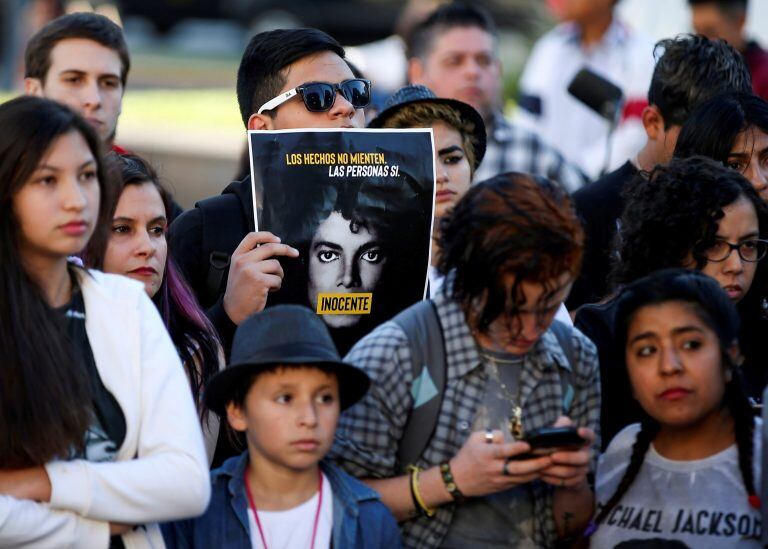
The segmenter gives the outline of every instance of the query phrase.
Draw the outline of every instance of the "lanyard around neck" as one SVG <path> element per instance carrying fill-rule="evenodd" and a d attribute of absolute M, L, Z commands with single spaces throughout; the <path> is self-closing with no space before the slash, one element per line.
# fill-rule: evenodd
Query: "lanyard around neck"
<path fill-rule="evenodd" d="M 248 477 L 246 468 L 243 476 L 246 493 L 250 506 L 253 512 L 259 533 L 264 549 L 267 549 L 267 545 L 263 529 L 258 514 L 257 508 L 250 489 Z M 318 491 L 318 504 L 316 509 L 312 534 L 310 548 L 314 549 L 316 536 L 318 528 L 320 512 L 321 511 L 323 495 L 323 480 L 322 472 L 319 472 Z"/>

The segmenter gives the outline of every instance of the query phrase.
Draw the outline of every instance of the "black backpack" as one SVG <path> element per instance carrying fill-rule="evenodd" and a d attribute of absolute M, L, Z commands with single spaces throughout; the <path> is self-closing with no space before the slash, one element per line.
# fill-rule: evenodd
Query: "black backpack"
<path fill-rule="evenodd" d="M 397 453 L 398 465 L 404 470 L 411 464 L 416 464 L 435 432 L 445 390 L 447 365 L 444 335 L 434 302 L 430 300 L 425 300 L 405 310 L 392 319 L 406 334 L 409 344 L 413 377 L 411 392 L 414 402 L 399 442 Z M 576 365 L 572 340 L 573 327 L 556 320 L 550 325 L 572 369 Z M 560 368 L 560 376 L 563 398 L 563 413 L 567 415 L 570 409 L 573 393 L 572 372 L 565 368 Z"/>
<path fill-rule="evenodd" d="M 196 202 L 195 207 L 200 210 L 202 219 L 202 235 L 201 248 L 203 255 L 207 260 L 207 271 L 203 296 L 197 296 L 205 306 L 209 306 L 217 301 L 224 288 L 228 273 L 232 254 L 249 230 L 239 197 L 233 193 L 225 193 Z M 240 212 L 240 215 L 233 215 L 233 212 Z"/>

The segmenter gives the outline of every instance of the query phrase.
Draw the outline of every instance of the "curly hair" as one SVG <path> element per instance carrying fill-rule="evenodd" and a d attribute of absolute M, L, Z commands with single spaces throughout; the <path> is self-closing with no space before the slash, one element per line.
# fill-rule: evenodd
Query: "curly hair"
<path fill-rule="evenodd" d="M 495 319 L 504 313 L 511 317 L 518 315 L 521 303 L 520 284 L 525 281 L 545 284 L 542 302 L 552 297 L 560 288 L 548 287 L 550 282 L 567 272 L 575 279 L 581 264 L 584 234 L 566 193 L 544 178 L 518 173 L 500 175 L 475 185 L 441 221 L 440 242 L 441 254 L 438 269 L 443 275 L 450 276 L 449 296 L 461 303 L 466 312 L 479 301 L 486 302 L 473 327 L 484 333 Z M 511 273 L 515 278 L 512 288 L 508 290 L 504 278 Z"/>
<path fill-rule="evenodd" d="M 382 128 L 401 128 L 430 127 L 437 121 L 442 121 L 458 131 L 461 136 L 463 150 L 470 167 L 470 173 L 474 176 L 475 162 L 475 154 L 476 140 L 474 136 L 475 126 L 472 122 L 462 117 L 461 113 L 447 105 L 436 103 L 414 103 L 402 107 L 383 124 Z"/>
<path fill-rule="evenodd" d="M 625 196 L 626 202 L 614 248 L 618 249 L 610 278 L 614 290 L 659 269 L 685 266 L 692 257 L 694 268 L 701 270 L 707 262 L 704 252 L 714 244 L 720 221 L 724 216 L 723 209 L 743 196 L 754 205 L 758 217 L 760 238 L 768 238 L 768 209 L 749 182 L 740 174 L 708 158 L 694 156 L 686 159 L 675 159 L 666 166 L 658 166 L 648 174 L 639 174 L 629 186 Z M 762 277 L 756 276 L 752 287 L 763 286 L 757 283 Z M 764 270 L 762 261 L 758 266 L 758 276 Z"/>
<path fill-rule="evenodd" d="M 280 291 L 270 295 L 270 304 L 291 303 L 310 305 L 307 292 L 308 286 L 311 242 L 319 226 L 335 212 L 339 213 L 353 234 L 363 229 L 376 234 L 383 256 L 388 259 L 376 287 L 376 293 L 387 298 L 376 299 L 369 314 L 363 316 L 353 329 L 331 327 L 331 334 L 341 355 L 345 354 L 354 343 L 373 328 L 424 297 L 424 279 L 413 273 L 427 273 L 432 201 L 432 190 L 422 189 L 414 174 L 403 173 L 401 178 L 372 177 L 350 181 L 340 178 L 301 187 L 301 200 L 297 200 L 295 188 L 289 184 L 268 186 L 265 190 L 264 208 L 259 218 L 259 227 L 266 227 L 299 251 L 299 257 L 281 259 L 284 276 Z M 298 178 L 305 177 L 301 172 Z"/>

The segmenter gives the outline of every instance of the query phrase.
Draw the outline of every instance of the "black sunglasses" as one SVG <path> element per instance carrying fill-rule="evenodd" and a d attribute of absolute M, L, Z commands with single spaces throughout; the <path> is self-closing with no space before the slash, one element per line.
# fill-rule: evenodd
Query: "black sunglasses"
<path fill-rule="evenodd" d="M 298 94 L 303 101 L 306 108 L 311 112 L 324 112 L 330 110 L 334 105 L 337 91 L 356 109 L 367 107 L 371 100 L 371 84 L 370 80 L 354 78 L 346 80 L 339 83 L 311 82 L 300 85 L 270 100 L 259 108 L 258 114 L 274 109 Z"/>

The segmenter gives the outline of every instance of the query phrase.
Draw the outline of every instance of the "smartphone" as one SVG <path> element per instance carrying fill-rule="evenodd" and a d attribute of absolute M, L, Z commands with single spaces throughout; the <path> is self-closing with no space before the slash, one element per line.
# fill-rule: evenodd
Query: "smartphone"
<path fill-rule="evenodd" d="M 578 430 L 574 427 L 546 427 L 529 431 L 522 440 L 531 446 L 530 452 L 515 456 L 511 459 L 518 460 L 530 459 L 550 454 L 557 451 L 573 451 L 578 449 L 584 445 L 586 441 L 578 434 Z"/>
<path fill-rule="evenodd" d="M 567 450 L 574 450 L 584 445 L 585 441 L 578 433 L 577 427 L 545 427 L 528 432 L 523 440 L 529 444 L 533 450 L 545 449 L 556 450 L 564 449 Z"/>

